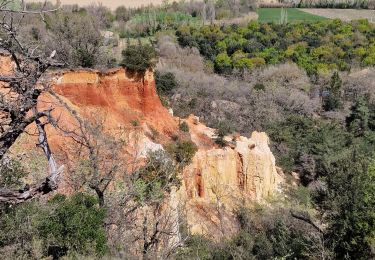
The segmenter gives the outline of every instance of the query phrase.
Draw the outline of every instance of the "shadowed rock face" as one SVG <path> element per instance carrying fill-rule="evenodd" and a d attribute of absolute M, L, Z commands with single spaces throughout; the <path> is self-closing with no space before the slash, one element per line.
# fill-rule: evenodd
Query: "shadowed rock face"
<path fill-rule="evenodd" d="M 182 174 L 183 184 L 179 191 L 172 195 L 170 202 L 176 209 L 176 200 L 183 205 L 186 212 L 187 219 L 193 233 L 205 234 L 215 236 L 221 233 L 230 234 L 237 229 L 232 211 L 243 203 L 256 201 L 261 202 L 277 193 L 281 178 L 276 171 L 275 159 L 270 150 L 268 144 L 269 140 L 265 133 L 254 132 L 250 138 L 239 136 L 226 136 L 229 146 L 221 148 L 214 143 L 215 130 L 202 125 L 196 117 L 192 116 L 185 120 L 188 124 L 190 130 L 189 137 L 198 147 L 198 151 L 190 165 L 186 167 Z M 76 70 L 51 72 L 50 76 L 53 90 L 57 93 L 57 98 L 47 93 L 41 96 L 38 103 L 39 109 L 48 108 L 54 108 L 53 113 L 62 127 L 71 130 L 77 127 L 76 116 L 89 120 L 95 120 L 102 117 L 103 129 L 107 134 L 117 137 L 118 129 L 126 129 L 122 135 L 126 135 L 127 144 L 124 148 L 124 161 L 137 149 L 137 156 L 145 157 L 148 150 L 156 150 L 162 148 L 161 144 L 172 142 L 172 136 L 178 132 L 179 118 L 174 118 L 162 104 L 156 92 L 155 82 L 152 71 L 146 72 L 144 76 L 133 75 L 122 69 L 116 69 L 105 72 L 90 70 Z M 51 126 L 47 126 L 47 130 L 52 149 L 58 157 L 65 161 L 79 159 L 68 155 L 73 141 Z M 32 136 L 24 135 L 15 146 L 14 151 L 22 151 L 35 149 L 36 139 Z M 69 192 L 69 183 L 61 184 L 61 192 Z M 6 70 L 12 63 L 2 62 L 0 68 Z M 75 117 L 65 108 L 65 103 L 74 111 Z M 30 126 L 27 132 L 33 132 L 34 126 Z M 157 139 L 151 136 L 157 132 Z M 5 87 L 0 84 L 0 92 Z M 0 124 L 5 122 L 0 116 Z"/>

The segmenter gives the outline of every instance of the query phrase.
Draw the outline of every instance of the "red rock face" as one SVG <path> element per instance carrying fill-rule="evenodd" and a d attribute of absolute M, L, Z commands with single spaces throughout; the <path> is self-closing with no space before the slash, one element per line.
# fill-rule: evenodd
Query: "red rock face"
<path fill-rule="evenodd" d="M 161 103 L 156 91 L 154 76 L 152 71 L 147 71 L 144 75 L 132 74 L 121 68 L 117 68 L 106 72 L 101 72 L 93 70 L 83 70 L 61 71 L 50 73 L 52 90 L 82 118 L 102 117 L 105 122 L 105 130 L 110 133 L 114 128 L 134 126 L 134 124 L 141 126 L 145 132 L 150 132 L 157 133 L 161 143 L 167 142 L 170 138 L 178 129 L 178 123 Z M 58 100 L 47 93 L 40 95 L 38 106 L 39 110 L 47 108 L 53 108 L 53 114 L 59 118 L 59 122 L 68 128 L 73 127 L 78 123 L 76 121 Z M 2 75 L 8 75 L 12 74 L 14 65 L 10 58 L 7 54 L 0 53 L 0 70 Z M 5 84 L 0 81 L 0 93 L 7 100 L 11 100 L 16 97 Z M 64 138 L 59 135 L 50 127 L 48 128 L 50 139 L 58 143 L 65 143 Z M 0 114 L 1 127 L 8 122 L 6 114 Z"/>
<path fill-rule="evenodd" d="M 143 75 L 132 74 L 121 68 L 103 72 L 92 70 L 77 70 L 50 72 L 47 76 L 53 91 L 57 94 L 57 98 L 47 92 L 43 93 L 38 99 L 38 111 L 53 108 L 52 114 L 61 128 L 67 131 L 76 131 L 79 124 L 76 118 L 102 124 L 104 133 L 116 139 L 124 139 L 127 143 L 122 153 L 122 159 L 126 160 L 136 152 L 139 157 L 145 156 L 148 150 L 161 147 L 158 143 L 164 144 L 171 141 L 171 136 L 178 131 L 178 121 L 172 117 L 166 108 L 162 104 L 156 92 L 155 80 L 152 71 L 148 71 Z M 46 128 L 51 148 L 55 155 L 66 167 L 66 176 L 71 175 L 70 165 L 78 162 L 83 158 L 77 158 L 75 152 L 77 144 L 66 133 L 48 124 Z M 27 157 L 30 162 L 33 158 L 44 159 L 36 145 L 37 141 L 36 135 L 31 135 L 37 132 L 33 123 L 26 129 L 28 134 L 23 134 L 12 148 L 16 154 L 22 154 L 22 158 Z M 0 55 L 0 70 L 3 75 L 11 75 L 13 70 L 13 64 L 8 55 Z M 0 82 L 0 94 L 4 95 L 6 99 L 14 99 L 7 85 Z M 9 115 L 0 112 L 0 126 L 6 128 L 9 121 Z M 31 173 L 37 171 L 41 173 L 45 171 L 45 166 L 41 162 L 38 169 L 30 169 Z M 69 183 L 62 183 L 61 187 L 64 192 L 68 190 Z M 74 112 L 75 116 L 65 107 L 68 106 Z M 150 139 L 157 134 L 157 141 Z"/>
<path fill-rule="evenodd" d="M 56 83 L 53 88 L 55 92 L 65 98 L 77 108 L 84 111 L 93 110 L 99 110 L 107 114 L 107 119 L 110 125 L 127 124 L 137 120 L 140 124 L 145 123 L 167 137 L 176 132 L 177 128 L 177 124 L 166 108 L 162 106 L 161 102 L 156 92 L 154 77 L 152 72 L 148 71 L 142 77 L 128 73 L 123 69 L 116 69 L 105 73 L 101 73 L 97 71 L 80 71 L 66 72 L 56 78 Z"/>
<path fill-rule="evenodd" d="M 193 233 L 208 234 L 214 235 L 222 233 L 231 234 L 236 230 L 232 210 L 245 200 L 260 202 L 269 196 L 273 196 L 277 191 L 278 185 L 281 181 L 276 170 L 274 158 L 268 146 L 268 138 L 265 133 L 253 133 L 251 138 L 236 136 L 227 136 L 227 141 L 231 144 L 224 148 L 218 147 L 213 140 L 215 136 L 215 130 L 207 127 L 199 122 L 197 118 L 192 116 L 186 120 L 189 126 L 189 136 L 199 149 L 192 162 L 181 175 L 183 179 L 183 185 L 173 198 L 186 205 L 188 222 Z M 41 96 L 38 102 L 39 110 L 53 107 L 53 114 L 61 127 L 67 130 L 75 130 L 78 124 L 76 117 L 92 121 L 102 119 L 103 131 L 117 139 L 118 129 L 125 129 L 125 136 L 128 142 L 124 148 L 123 156 L 125 160 L 134 154 L 134 150 L 144 151 L 155 148 L 162 148 L 159 144 L 165 144 L 172 141 L 171 136 L 179 132 L 178 125 L 179 119 L 172 116 L 162 104 L 156 92 L 155 82 L 153 72 L 148 71 L 142 76 L 131 74 L 120 68 L 104 72 L 89 70 L 61 71 L 50 73 L 52 87 L 58 98 L 46 93 Z M 67 193 L 73 184 L 65 181 L 75 173 L 69 169 L 69 163 L 78 161 L 82 158 L 74 157 L 74 147 L 72 139 L 49 124 L 46 128 L 51 147 L 57 158 L 68 165 L 60 191 Z M 17 153 L 23 154 L 27 150 L 39 150 L 35 148 L 36 136 L 23 135 L 13 149 Z M 12 63 L 8 61 L 0 64 L 0 70 L 8 71 Z M 217 213 L 217 205 L 222 205 L 225 210 L 222 220 Z M 28 155 L 22 155 L 23 161 L 39 157 L 34 154 Z M 218 228 L 223 220 L 229 229 L 224 231 Z M 35 132 L 35 126 L 31 125 L 27 130 L 29 134 Z M 67 109 L 66 104 L 74 111 L 75 116 Z M 0 114 L 0 125 L 5 121 Z M 157 141 L 151 137 L 157 133 Z M 0 92 L 5 88 L 0 85 Z M 35 168 L 30 171 L 35 173 Z M 39 168 L 40 173 L 43 169 Z"/>

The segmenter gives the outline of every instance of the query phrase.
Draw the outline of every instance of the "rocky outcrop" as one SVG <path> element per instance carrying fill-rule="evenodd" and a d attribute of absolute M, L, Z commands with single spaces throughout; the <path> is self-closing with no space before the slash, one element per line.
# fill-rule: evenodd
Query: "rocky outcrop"
<path fill-rule="evenodd" d="M 46 127 L 52 147 L 59 159 L 69 157 L 67 150 L 71 139 L 61 132 L 61 129 L 70 130 L 77 128 L 77 116 L 89 120 L 102 119 L 103 129 L 106 133 L 115 137 L 119 129 L 125 130 L 127 145 L 124 149 L 124 159 L 137 151 L 137 156 L 145 157 L 149 150 L 162 149 L 163 145 L 173 141 L 173 135 L 179 132 L 178 124 L 181 120 L 172 116 L 170 112 L 163 106 L 156 92 L 155 82 L 152 71 L 148 71 L 142 76 L 130 73 L 121 68 L 103 72 L 92 70 L 72 70 L 51 72 L 49 76 L 52 88 L 57 95 L 44 94 L 39 98 L 38 109 L 53 108 L 53 114 L 58 120 L 60 129 L 56 129 L 51 126 Z M 171 200 L 174 208 L 177 208 L 176 200 L 185 207 L 188 223 L 194 233 L 214 234 L 218 232 L 222 234 L 228 234 L 236 230 L 233 212 L 240 204 L 248 202 L 263 202 L 266 198 L 276 195 L 281 178 L 276 171 L 275 160 L 268 146 L 269 140 L 266 134 L 256 132 L 252 133 L 250 138 L 236 135 L 226 137 L 228 144 L 225 148 L 217 146 L 213 140 L 215 136 L 215 131 L 200 123 L 196 117 L 192 116 L 185 120 L 189 126 L 189 137 L 199 148 L 190 165 L 186 167 L 182 175 L 183 185 Z M 24 135 L 14 148 L 15 152 L 35 149 L 36 140 L 31 135 Z M 1 63 L 1 68 L 6 70 L 10 64 Z M 33 133 L 33 127 L 29 127 L 28 132 Z M 69 185 L 62 185 L 64 192 Z M 73 161 L 79 158 L 68 158 Z M 71 107 L 69 111 L 65 106 Z"/>
<path fill-rule="evenodd" d="M 147 71 L 145 75 L 141 75 L 130 73 L 123 69 L 114 69 L 104 73 L 92 70 L 71 71 L 59 72 L 55 75 L 54 79 L 55 83 L 53 87 L 54 91 L 72 104 L 78 110 L 95 111 L 99 110 L 106 113 L 107 124 L 114 126 L 121 124 L 126 125 L 138 123 L 144 123 L 165 135 L 170 136 L 175 132 L 177 127 L 175 121 L 169 114 L 166 108 L 163 107 L 156 91 L 153 72 Z"/>
<path fill-rule="evenodd" d="M 251 138 L 241 137 L 234 140 L 235 144 L 233 148 L 229 147 L 221 148 L 213 148 L 209 150 L 199 150 L 191 163 L 184 172 L 184 179 L 186 186 L 188 197 L 194 199 L 200 198 L 204 200 L 212 201 L 216 201 L 218 196 L 222 197 L 222 201 L 229 201 L 238 200 L 240 195 L 255 201 L 259 201 L 276 194 L 279 181 L 278 174 L 275 167 L 275 159 L 268 146 L 268 136 L 264 133 L 253 132 Z"/>
<path fill-rule="evenodd" d="M 189 126 L 193 141 L 198 145 L 199 149 L 192 162 L 184 171 L 184 187 L 182 197 L 186 196 L 186 199 L 191 207 L 188 215 L 188 219 L 195 233 L 212 233 L 213 228 L 217 227 L 217 232 L 221 232 L 219 227 L 221 221 L 228 222 L 225 220 L 220 220 L 217 211 L 219 206 L 224 214 L 230 212 L 247 202 L 261 202 L 277 194 L 280 183 L 282 180 L 276 169 L 275 163 L 275 159 L 269 147 L 269 138 L 265 133 L 253 132 L 249 138 L 237 135 L 228 136 L 224 139 L 228 142 L 228 146 L 223 148 L 216 146 L 212 143 L 208 145 L 207 140 L 212 140 L 215 135 L 214 129 L 209 128 L 200 123 L 196 117 L 192 116 L 187 120 Z M 195 205 L 200 205 L 206 208 L 213 208 L 214 214 L 211 215 L 206 213 L 206 218 L 196 211 Z M 226 219 L 231 219 L 231 215 L 226 214 Z M 227 222 L 224 226 L 231 226 Z M 206 228 L 211 226 L 211 231 Z"/>
<path fill-rule="evenodd" d="M 52 148 L 68 157 L 67 146 L 72 146 L 72 141 L 61 129 L 68 131 L 77 130 L 79 123 L 76 118 L 89 121 L 98 126 L 106 134 L 114 138 L 123 140 L 127 144 L 124 148 L 124 161 L 131 155 L 138 158 L 131 158 L 135 160 L 146 157 L 148 151 L 154 151 L 162 148 L 162 144 L 168 143 L 172 135 L 177 132 L 178 123 L 162 105 L 156 90 L 153 72 L 148 71 L 142 76 L 128 72 L 121 68 L 103 72 L 92 70 L 73 70 L 50 72 L 51 88 L 56 95 L 45 93 L 39 99 L 38 110 L 53 108 L 52 114 L 58 119 L 59 130 L 49 125 L 47 129 Z"/>

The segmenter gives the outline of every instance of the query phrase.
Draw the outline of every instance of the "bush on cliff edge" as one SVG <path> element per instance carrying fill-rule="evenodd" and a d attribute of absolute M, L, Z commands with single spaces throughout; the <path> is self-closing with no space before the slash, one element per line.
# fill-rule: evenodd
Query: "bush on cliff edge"
<path fill-rule="evenodd" d="M 123 59 L 120 65 L 132 71 L 141 73 L 145 73 L 147 69 L 154 68 L 157 62 L 157 54 L 154 48 L 149 45 L 145 45 L 139 44 L 137 45 L 129 45 L 122 53 Z"/>

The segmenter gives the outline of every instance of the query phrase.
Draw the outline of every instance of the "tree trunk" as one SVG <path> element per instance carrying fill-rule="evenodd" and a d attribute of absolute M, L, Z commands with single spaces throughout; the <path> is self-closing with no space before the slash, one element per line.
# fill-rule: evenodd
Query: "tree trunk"
<path fill-rule="evenodd" d="M 102 208 L 103 208 L 105 203 L 104 198 L 104 192 L 98 188 L 96 188 L 95 191 L 98 197 L 99 202 L 99 206 Z"/>
<path fill-rule="evenodd" d="M 38 146 L 43 150 L 48 161 L 49 167 L 49 176 L 40 184 L 32 186 L 26 185 L 23 189 L 15 190 L 4 189 L 0 189 L 0 204 L 2 203 L 17 204 L 29 200 L 38 196 L 46 194 L 52 192 L 58 188 L 58 178 L 63 171 L 64 165 L 57 169 L 57 165 L 49 146 L 46 132 L 45 131 L 45 123 L 41 122 L 36 109 L 34 109 L 34 116 L 38 131 Z"/>

